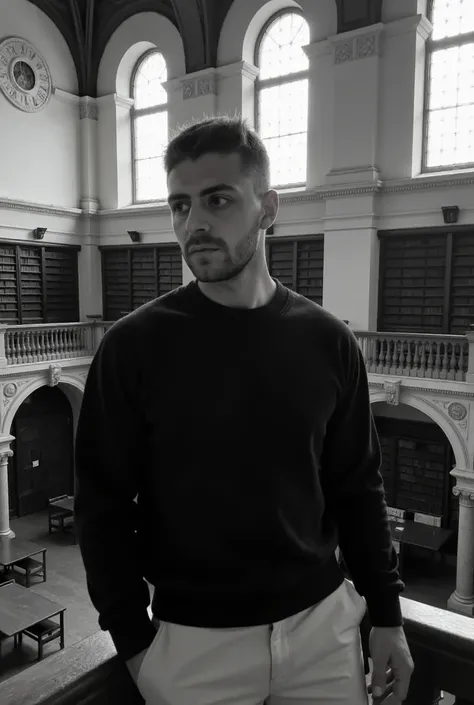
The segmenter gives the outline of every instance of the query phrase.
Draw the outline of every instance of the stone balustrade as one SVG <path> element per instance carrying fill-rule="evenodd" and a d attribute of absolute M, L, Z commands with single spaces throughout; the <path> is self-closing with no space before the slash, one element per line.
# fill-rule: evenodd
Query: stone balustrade
<path fill-rule="evenodd" d="M 125 666 L 114 654 L 114 649 L 109 636 L 101 631 L 53 655 L 17 674 L 1 684 L 2 702 L 9 705 L 77 705 L 82 702 L 91 705 L 140 705 L 143 701 L 133 684 Z M 455 696 L 457 705 L 474 705 L 474 619 L 404 598 L 402 598 L 402 608 L 407 636 L 415 664 L 407 705 L 438 705 L 442 691 Z M 365 653 L 370 625 L 364 620 L 362 630 Z"/>
<path fill-rule="evenodd" d="M 361 332 L 357 331 L 355 334 L 358 340 L 365 360 L 367 371 L 370 373 L 442 380 L 469 381 L 474 382 L 474 332 L 465 336 L 455 335 Z"/>
<path fill-rule="evenodd" d="M 0 324 L 0 368 L 33 363 L 70 359 L 93 356 L 103 336 L 112 323 L 100 321 L 95 321 L 88 323 L 69 323 L 8 326 Z"/>

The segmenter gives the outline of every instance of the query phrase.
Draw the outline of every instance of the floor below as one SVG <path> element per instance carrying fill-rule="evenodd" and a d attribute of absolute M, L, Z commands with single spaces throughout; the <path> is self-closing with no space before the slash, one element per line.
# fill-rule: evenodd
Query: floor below
<path fill-rule="evenodd" d="M 47 548 L 47 582 L 40 582 L 38 578 L 33 578 L 33 583 L 30 589 L 66 607 L 65 618 L 65 647 L 70 646 L 98 631 L 97 615 L 89 600 L 86 585 L 85 571 L 82 562 L 79 547 L 73 544 L 71 536 L 60 532 L 48 533 L 48 514 L 44 512 L 12 520 L 11 527 L 17 536 Z M 447 600 L 454 590 L 455 584 L 454 568 L 448 567 L 442 570 L 436 566 L 435 572 L 422 567 L 423 563 L 417 560 L 405 563 L 405 573 L 406 589 L 404 595 L 408 598 L 442 608 L 446 608 Z M 37 660 L 37 645 L 25 637 L 22 648 L 13 650 L 13 640 L 9 640 L 2 646 L 2 658 L 0 664 L 0 682 L 25 669 Z M 44 646 L 45 657 L 56 652 L 59 647 L 57 641 Z M 454 700 L 447 696 L 443 705 L 450 705 Z"/>

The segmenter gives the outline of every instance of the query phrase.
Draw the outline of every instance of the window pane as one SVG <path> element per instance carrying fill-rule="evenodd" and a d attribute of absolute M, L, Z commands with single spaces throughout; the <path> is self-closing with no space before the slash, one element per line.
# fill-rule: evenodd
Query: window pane
<path fill-rule="evenodd" d="M 270 179 L 272 187 L 279 187 L 298 184 L 303 184 L 306 182 L 307 152 L 307 132 L 297 134 L 265 139 L 263 140 L 269 154 L 270 160 Z"/>
<path fill-rule="evenodd" d="M 163 156 L 168 140 L 168 118 L 167 111 L 162 111 L 154 114 L 136 117 L 134 121 L 135 142 L 134 146 L 136 191 L 136 200 L 157 200 L 166 198 L 167 192 L 166 176 L 163 163 Z"/>
<path fill-rule="evenodd" d="M 162 157 L 138 160 L 135 163 L 136 197 L 136 201 L 144 201 L 165 200 L 167 193 L 167 180 Z"/>
<path fill-rule="evenodd" d="M 473 0 L 434 0 L 432 20 L 433 22 L 433 28 L 432 39 L 436 40 L 468 33 L 474 31 L 474 4 Z"/>
<path fill-rule="evenodd" d="M 428 122 L 427 167 L 449 166 L 474 162 L 474 43 L 433 52 L 431 60 L 431 74 Z"/>
<path fill-rule="evenodd" d="M 167 80 L 167 68 L 163 55 L 158 52 L 154 52 L 146 57 L 140 64 L 136 74 L 133 93 L 135 101 L 135 109 L 141 109 L 166 104 L 167 100 L 167 93 L 161 84 Z"/>
<path fill-rule="evenodd" d="M 262 37 L 258 57 L 258 63 L 260 70 L 259 76 L 260 80 L 288 75 L 294 73 L 307 70 L 309 66 L 308 59 L 301 47 L 307 45 L 310 40 L 308 24 L 302 16 L 296 13 L 291 12 L 283 15 L 274 20 L 269 26 Z"/>
<path fill-rule="evenodd" d="M 278 186 L 305 183 L 306 179 L 307 156 L 306 152 L 307 138 L 308 104 L 308 79 L 294 81 L 267 88 L 262 88 L 259 92 L 259 133 L 266 145 L 269 152 L 271 171 L 271 186 Z"/>

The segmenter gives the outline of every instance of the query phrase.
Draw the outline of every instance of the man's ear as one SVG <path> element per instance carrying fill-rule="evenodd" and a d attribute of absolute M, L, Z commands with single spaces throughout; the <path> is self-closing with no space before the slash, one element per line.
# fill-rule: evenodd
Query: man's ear
<path fill-rule="evenodd" d="M 275 190 L 272 189 L 265 193 L 262 199 L 262 206 L 263 214 L 260 221 L 260 228 L 263 230 L 267 230 L 276 220 L 279 208 L 279 196 Z"/>

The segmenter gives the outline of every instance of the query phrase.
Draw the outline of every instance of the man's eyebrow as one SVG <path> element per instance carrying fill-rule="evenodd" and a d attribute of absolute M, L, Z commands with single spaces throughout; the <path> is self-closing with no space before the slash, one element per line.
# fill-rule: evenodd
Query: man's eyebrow
<path fill-rule="evenodd" d="M 200 191 L 199 196 L 204 197 L 220 191 L 230 191 L 236 193 L 237 189 L 233 186 L 229 184 L 224 183 L 220 183 L 213 186 L 204 189 Z M 183 193 L 171 193 L 168 198 L 168 203 L 184 200 L 189 200 L 189 194 Z"/>

